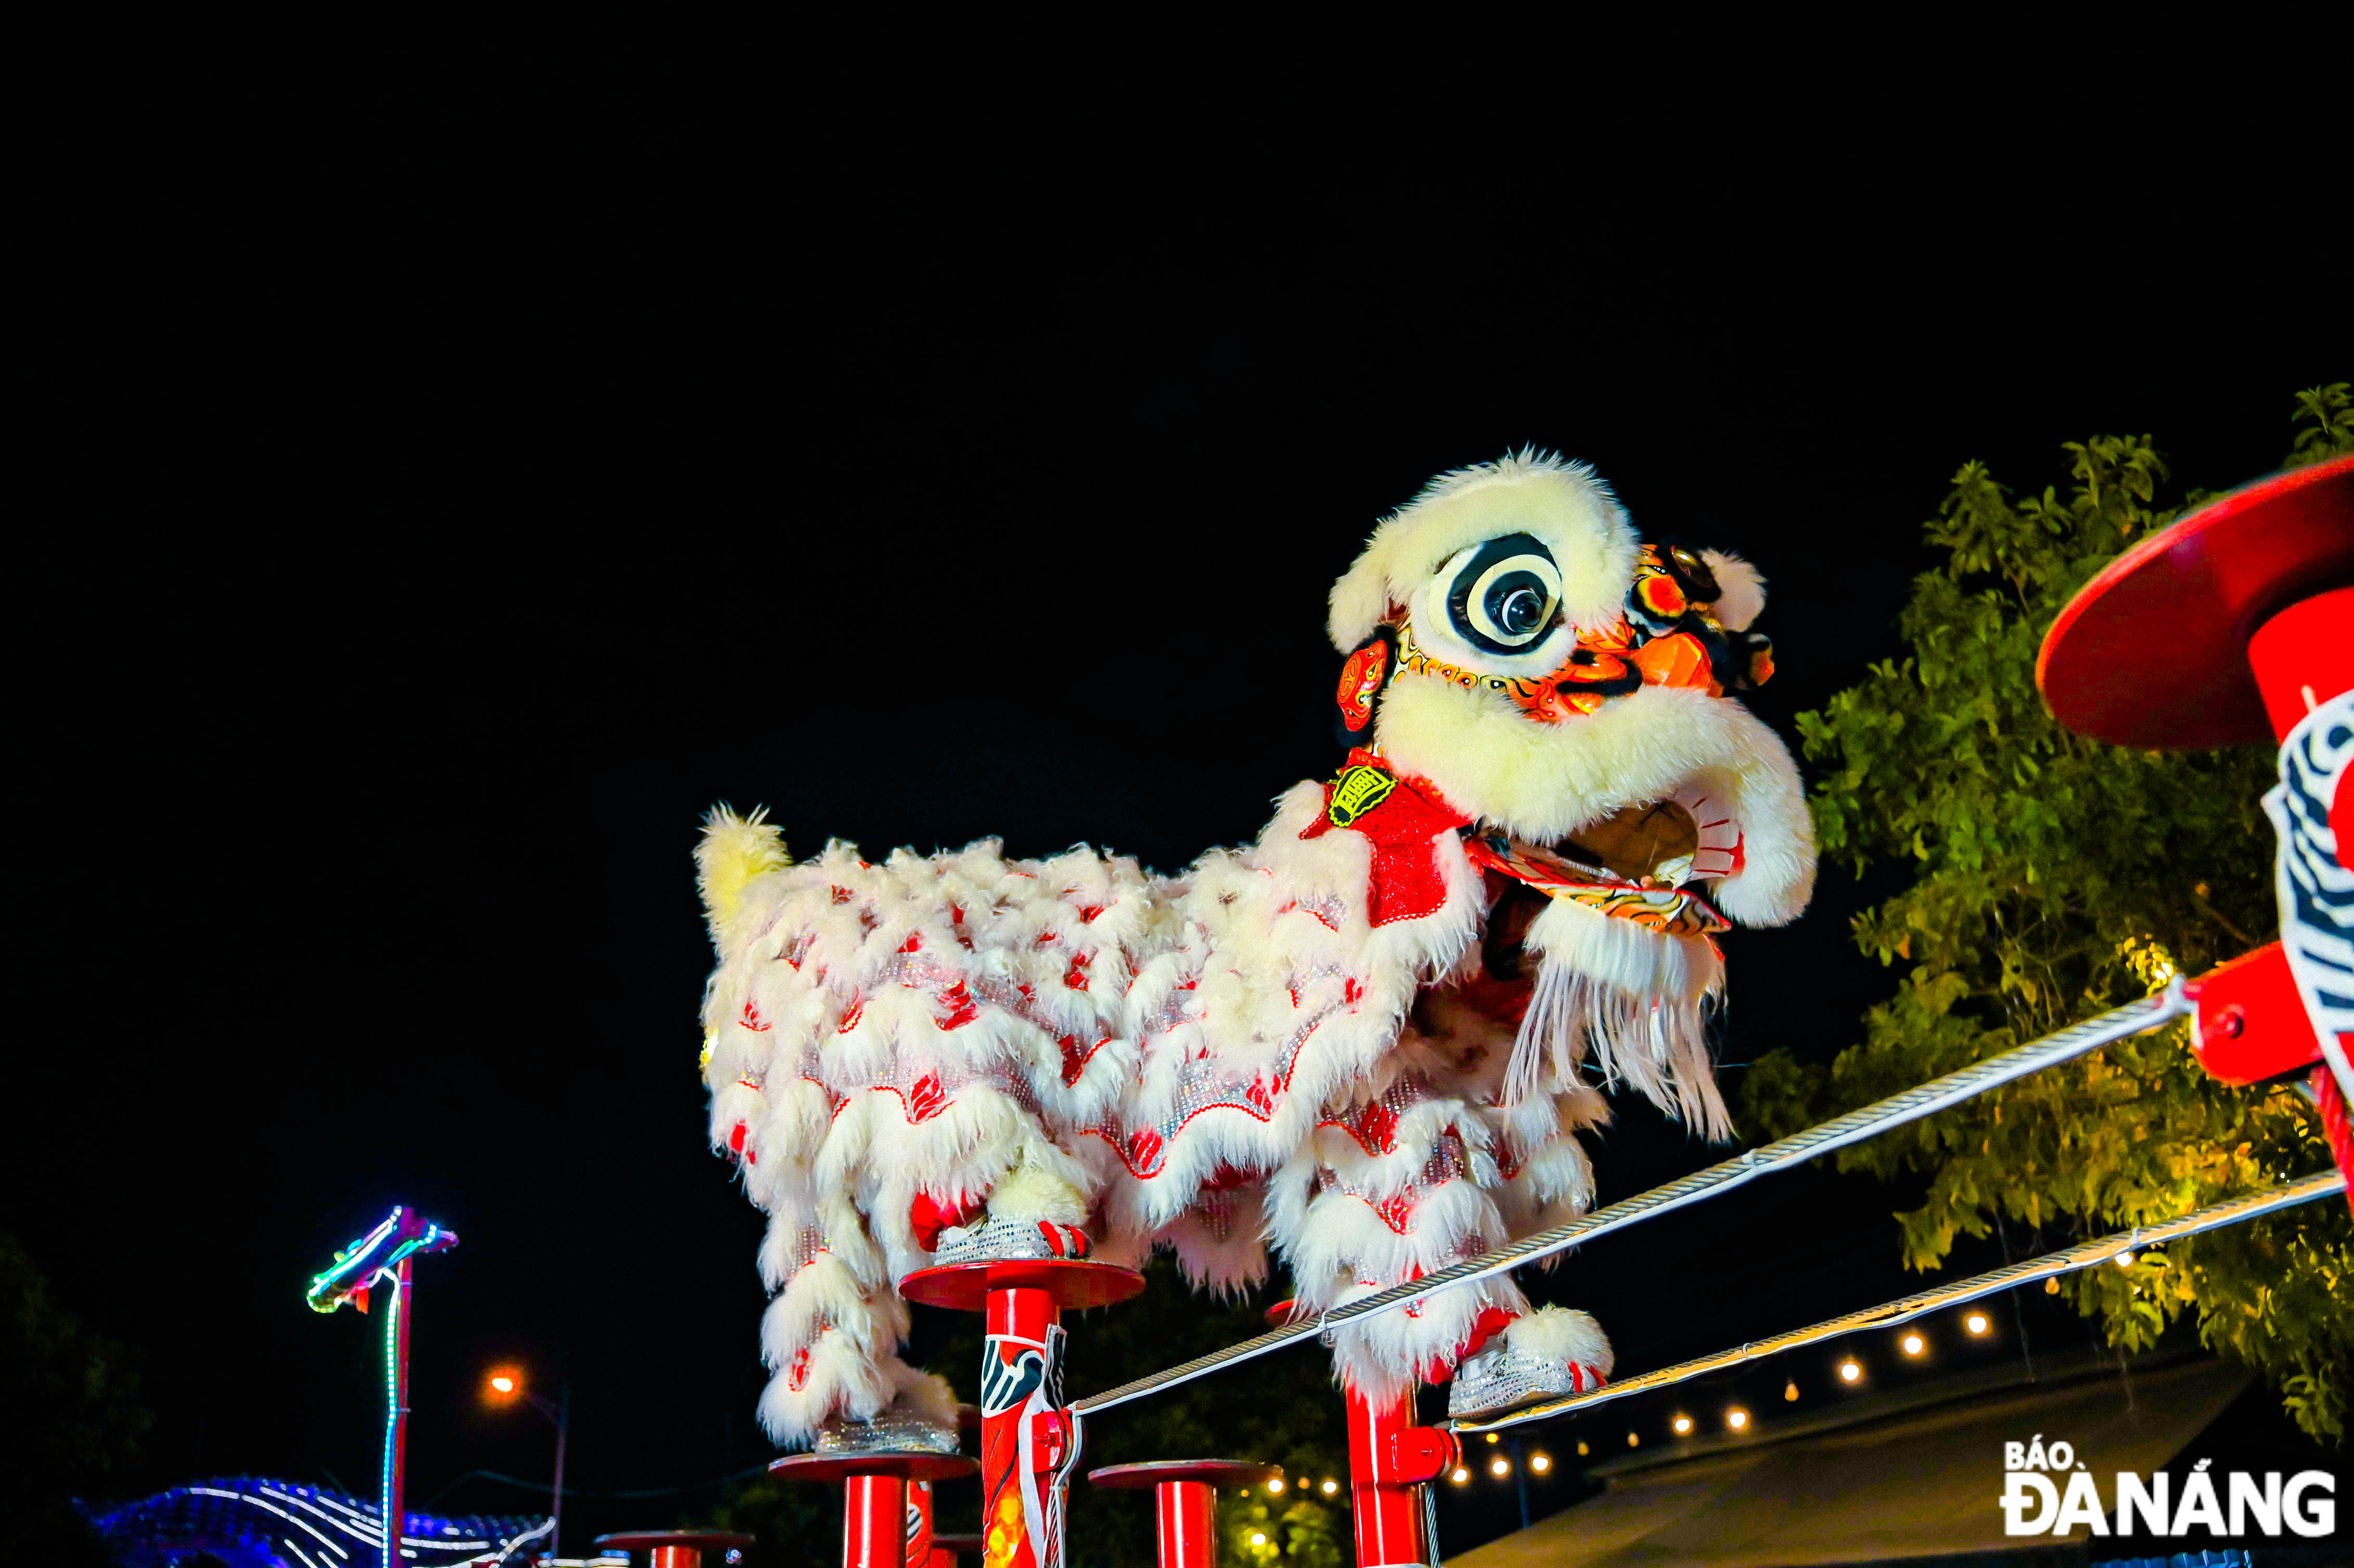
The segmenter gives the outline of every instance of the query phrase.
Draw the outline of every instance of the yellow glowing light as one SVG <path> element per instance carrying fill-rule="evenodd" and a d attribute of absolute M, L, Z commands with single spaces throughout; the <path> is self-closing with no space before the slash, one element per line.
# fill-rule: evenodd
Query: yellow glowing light
<path fill-rule="evenodd" d="M 1334 1495 L 1338 1489 L 1338 1481 L 1328 1478 L 1321 1482 L 1320 1490 L 1327 1496 Z"/>
<path fill-rule="evenodd" d="M 1850 1360 L 1842 1362 L 1839 1369 L 1840 1375 L 1843 1381 L 1850 1383 L 1857 1381 L 1861 1377 L 1861 1370 L 1858 1363 Z"/>
<path fill-rule="evenodd" d="M 1990 1328 L 1990 1322 L 1985 1314 L 1974 1312 L 1968 1315 L 1966 1319 L 1966 1329 L 1973 1335 L 1985 1335 Z"/>
<path fill-rule="evenodd" d="M 1794 1380 L 1787 1383 L 1783 1395 L 1787 1402 L 1796 1402 L 1799 1397 L 1799 1391 Z"/>
<path fill-rule="evenodd" d="M 1272 1477 L 1265 1483 L 1267 1491 L 1271 1494 L 1280 1494 L 1285 1489 L 1286 1484 L 1282 1477 Z"/>
<path fill-rule="evenodd" d="M 1580 1457 L 1587 1457 L 1590 1452 L 1589 1446 L 1585 1440 L 1580 1439 L 1577 1445 L 1577 1452 Z"/>
<path fill-rule="evenodd" d="M 1500 1441 L 1500 1436 L 1497 1433 L 1491 1432 L 1485 1435 L 1487 1442 L 1493 1446 Z"/>
<path fill-rule="evenodd" d="M 1901 1341 L 1902 1347 L 1906 1354 L 1916 1356 L 1922 1353 L 1925 1348 L 1925 1340 L 1918 1333 L 1907 1333 Z"/>
<path fill-rule="evenodd" d="M 1638 1446 L 1639 1443 L 1638 1435 L 1631 1430 L 1628 1435 L 1628 1446 L 1632 1447 Z"/>
<path fill-rule="evenodd" d="M 1468 1468 L 1458 1466 L 1450 1472 L 1449 1478 L 1453 1484 L 1461 1485 L 1468 1481 L 1469 1474 Z"/>
<path fill-rule="evenodd" d="M 1262 1546 L 1266 1544 L 1267 1537 L 1263 1531 L 1254 1531 L 1250 1538 L 1250 1543 L 1255 1546 Z"/>
<path fill-rule="evenodd" d="M 1490 1474 L 1500 1478 L 1510 1473 L 1511 1467 L 1510 1460 L 1499 1455 L 1490 1465 Z"/>
<path fill-rule="evenodd" d="M 1680 1435 L 1690 1433 L 1692 1426 L 1692 1420 L 1687 1415 L 1680 1414 L 1675 1416 L 1671 1424 L 1674 1431 Z"/>
<path fill-rule="evenodd" d="M 1541 1452 L 1531 1455 L 1529 1462 L 1531 1469 L 1540 1473 L 1547 1471 L 1551 1467 L 1550 1457 Z"/>
<path fill-rule="evenodd" d="M 497 1367 L 487 1375 L 485 1385 L 487 1396 L 493 1402 L 503 1402 L 516 1397 L 523 1385 L 523 1376 L 519 1369 L 512 1367 Z"/>
<path fill-rule="evenodd" d="M 2116 1255 L 2115 1261 L 2121 1267 L 2130 1267 L 2136 1260 L 2136 1255 L 2129 1250 Z"/>
<path fill-rule="evenodd" d="M 1749 1420 L 1749 1416 L 1745 1410 L 1735 1408 L 1727 1412 L 1726 1419 L 1728 1426 L 1736 1432 L 1744 1429 Z"/>
<path fill-rule="evenodd" d="M 2057 1277 L 2047 1278 L 2044 1287 L 2045 1294 L 2057 1295 L 2061 1287 Z"/>

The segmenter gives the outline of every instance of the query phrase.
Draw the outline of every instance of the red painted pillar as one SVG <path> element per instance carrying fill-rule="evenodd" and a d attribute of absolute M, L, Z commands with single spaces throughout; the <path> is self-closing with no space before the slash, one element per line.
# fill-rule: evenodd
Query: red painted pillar
<path fill-rule="evenodd" d="M 843 1568 L 904 1568 L 906 1558 L 905 1483 L 896 1475 L 853 1474 L 844 1480 Z"/>
<path fill-rule="evenodd" d="M 1158 1531 L 1158 1560 L 1160 1568 L 1214 1568 L 1216 1551 L 1214 1488 L 1204 1480 L 1172 1480 L 1159 1482 L 1155 1488 Z"/>
<path fill-rule="evenodd" d="M 2354 586 L 2313 595 L 2269 618 L 2252 636 L 2246 652 L 2275 739 L 2285 740 L 2289 731 L 2312 707 L 2354 686 Z"/>
<path fill-rule="evenodd" d="M 1359 1568 L 1386 1568 L 1435 1562 L 1433 1544 L 1424 1538 L 1422 1510 L 1415 1485 L 1433 1479 L 1458 1458 L 1459 1451 L 1451 1434 L 1415 1425 L 1412 1389 L 1378 1406 L 1352 1388 L 1347 1392 L 1350 1461 Z"/>
<path fill-rule="evenodd" d="M 931 1568 L 934 1536 L 934 1502 L 931 1481 L 927 1480 L 910 1480 L 906 1487 L 905 1529 L 906 1534 L 905 1562 L 907 1568 Z"/>
<path fill-rule="evenodd" d="M 1050 1478 L 1037 1473 L 1044 1458 L 1033 1422 L 1059 1404 L 1058 1349 L 1054 1340 L 1060 1313 L 1051 1291 L 1019 1285 L 990 1288 L 984 1308 L 985 1342 L 981 1397 L 982 1530 L 986 1562 L 997 1568 L 1060 1568 L 1062 1550 L 1061 1513 Z M 1025 1460 L 1021 1443 L 1025 1429 L 1032 1430 L 1031 1453 Z"/>

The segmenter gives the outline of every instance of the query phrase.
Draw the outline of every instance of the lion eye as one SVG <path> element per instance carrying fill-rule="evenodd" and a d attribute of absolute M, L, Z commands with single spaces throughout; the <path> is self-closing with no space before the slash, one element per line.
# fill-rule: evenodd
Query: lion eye
<path fill-rule="evenodd" d="M 1543 636 L 1554 622 L 1562 591 L 1559 571 L 1545 546 L 1531 535 L 1514 535 L 1490 541 L 1460 555 L 1447 569 L 1450 585 L 1447 601 L 1454 630 L 1475 647 L 1506 654 L 1526 649 Z"/>

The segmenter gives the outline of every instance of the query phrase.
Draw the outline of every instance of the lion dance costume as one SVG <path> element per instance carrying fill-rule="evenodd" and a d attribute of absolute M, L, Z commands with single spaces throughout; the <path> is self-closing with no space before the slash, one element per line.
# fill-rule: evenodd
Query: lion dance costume
<path fill-rule="evenodd" d="M 896 1355 L 909 1320 L 894 1282 L 934 1263 L 1082 1255 L 1130 1263 L 1166 1246 L 1195 1284 L 1234 1288 L 1264 1278 L 1273 1246 L 1310 1314 L 1395 1285 L 1585 1211 L 1594 1183 L 1576 1134 L 1607 1119 L 1598 1086 L 1623 1082 L 1714 1139 L 1730 1135 L 1703 1030 L 1724 978 L 1719 932 L 1795 918 L 1810 896 L 1815 849 L 1796 768 L 1775 735 L 1730 695 L 1770 673 L 1760 577 L 1738 557 L 1643 543 L 1606 486 L 1584 465 L 1527 452 L 1440 476 L 1381 525 L 1331 596 L 1330 633 L 1345 659 L 1335 704 L 1347 758 L 1331 781 L 1292 787 L 1256 845 L 1213 852 L 1173 879 L 1083 848 L 1045 861 L 1006 860 L 992 841 L 928 858 L 900 850 L 875 864 L 841 842 L 798 864 L 761 818 L 715 812 L 697 853 L 718 965 L 706 991 L 705 1064 L 714 1142 L 738 1158 L 748 1193 L 767 1213 L 764 1423 L 779 1442 L 955 1446 L 953 1396 Z M 1586 1314 L 1529 1303 L 1501 1277 L 1337 1332 L 1337 1373 L 1376 1401 L 1417 1382 L 1451 1381 L 1450 1409 L 1466 1415 L 1595 1385 L 1611 1371 L 1609 1345 Z"/>

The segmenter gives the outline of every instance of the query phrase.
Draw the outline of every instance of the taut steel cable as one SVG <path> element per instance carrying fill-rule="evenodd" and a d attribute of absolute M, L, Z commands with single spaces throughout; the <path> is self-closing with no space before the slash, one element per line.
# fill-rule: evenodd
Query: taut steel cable
<path fill-rule="evenodd" d="M 2106 1263 L 2120 1255 L 2339 1193 L 2347 1188 L 2346 1175 L 2331 1169 L 2267 1191 L 2240 1196 L 2163 1223 L 2106 1236 L 1779 1336 L 1749 1343 L 1607 1385 L 1595 1392 L 1551 1400 L 1490 1420 L 1464 1420 L 1447 1423 L 1457 1433 L 1488 1432 L 1568 1414 L 1862 1330 L 1892 1327 L 1942 1308 L 1962 1304 L 2013 1287 Z"/>
<path fill-rule="evenodd" d="M 2158 1027 L 2192 1011 L 2179 979 L 2163 992 L 2141 999 L 1785 1139 L 1498 1249 L 1333 1309 L 1317 1319 L 1289 1324 L 1222 1350 L 1074 1403 L 1081 1414 L 1097 1413 L 1284 1347 L 1297 1340 L 1422 1300 L 1440 1289 L 1491 1277 L 1574 1245 L 1691 1203 L 1951 1107 L 1997 1086 L 2088 1054 L 2106 1044 Z"/>

